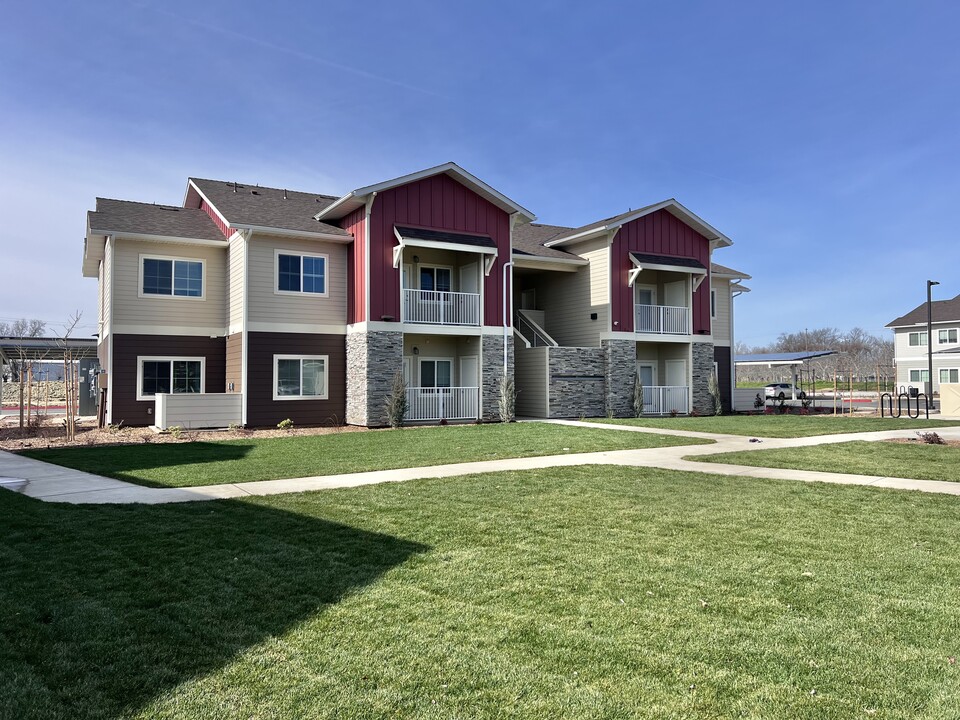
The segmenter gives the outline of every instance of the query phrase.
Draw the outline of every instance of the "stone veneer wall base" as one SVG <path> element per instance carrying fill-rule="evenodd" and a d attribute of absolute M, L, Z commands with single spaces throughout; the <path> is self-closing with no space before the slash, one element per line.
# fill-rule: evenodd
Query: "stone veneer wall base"
<path fill-rule="evenodd" d="M 391 390 L 394 374 L 402 369 L 403 332 L 349 332 L 346 337 L 346 424 L 373 427 L 382 427 L 388 424 L 385 408 L 386 399 Z"/>
<path fill-rule="evenodd" d="M 500 419 L 499 411 L 500 379 L 503 373 L 503 355 L 504 341 L 502 335 L 484 335 L 482 339 L 481 384 L 481 418 L 485 421 L 496 421 Z M 514 373 L 514 343 L 512 333 L 508 338 L 508 372 L 512 379 Z"/>
<path fill-rule="evenodd" d="M 601 343 L 604 351 L 606 383 L 605 412 L 610 417 L 634 417 L 633 399 L 634 386 L 637 369 L 637 355 L 636 342 L 631 340 L 605 340 Z"/>
<path fill-rule="evenodd" d="M 693 410 L 702 415 L 714 415 L 713 399 L 708 388 L 709 379 L 714 372 L 714 343 L 699 343 L 695 342 L 692 346 L 692 404 Z"/>

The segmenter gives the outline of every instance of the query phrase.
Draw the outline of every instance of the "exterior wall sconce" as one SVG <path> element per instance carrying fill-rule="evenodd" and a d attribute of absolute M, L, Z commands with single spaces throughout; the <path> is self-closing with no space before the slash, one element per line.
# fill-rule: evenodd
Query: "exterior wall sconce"
<path fill-rule="evenodd" d="M 414 355 L 419 355 L 420 353 L 420 351 L 418 347 L 413 347 L 412 351 Z"/>
<path fill-rule="evenodd" d="M 420 259 L 418 255 L 414 255 L 413 257 L 413 261 L 416 265 L 417 264 L 420 262 Z"/>

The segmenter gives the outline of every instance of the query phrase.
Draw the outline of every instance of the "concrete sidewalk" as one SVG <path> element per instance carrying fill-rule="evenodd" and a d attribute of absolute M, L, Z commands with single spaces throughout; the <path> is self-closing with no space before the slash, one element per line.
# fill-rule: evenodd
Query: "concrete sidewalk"
<path fill-rule="evenodd" d="M 654 468 L 746 477 L 870 486 L 955 495 L 960 495 L 960 483 L 705 463 L 699 463 L 684 457 L 748 450 L 759 450 L 838 443 L 856 440 L 879 441 L 888 439 L 914 437 L 916 431 L 911 429 L 797 438 L 751 440 L 750 436 L 728 435 L 572 421 L 547 421 L 596 429 L 684 436 L 715 440 L 714 444 L 519 458 L 302 478 L 244 482 L 187 488 L 151 488 L 76 471 L 6 452 L 0 451 L 0 486 L 40 500 L 65 503 L 122 504 L 132 503 L 159 504 L 291 493 L 429 478 L 450 478 L 470 474 L 589 465 L 614 465 Z M 960 427 L 936 429 L 945 438 L 960 439 Z"/>

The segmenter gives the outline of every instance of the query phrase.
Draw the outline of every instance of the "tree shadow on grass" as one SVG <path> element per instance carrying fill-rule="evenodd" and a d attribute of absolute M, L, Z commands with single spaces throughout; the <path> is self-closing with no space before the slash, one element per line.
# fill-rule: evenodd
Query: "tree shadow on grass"
<path fill-rule="evenodd" d="M 254 441 L 222 442 L 159 443 L 155 444 L 90 447 L 73 447 L 25 451 L 23 455 L 47 462 L 77 469 L 90 473 L 133 482 L 148 487 L 169 487 L 172 485 L 147 479 L 140 476 L 137 471 L 158 469 L 173 466 L 197 465 L 221 462 L 239 461 L 247 457 L 255 447 Z"/>
<path fill-rule="evenodd" d="M 156 696 L 193 677 L 205 675 L 226 665 L 239 653 L 319 613 L 347 595 L 375 582 L 382 574 L 428 548 L 423 545 L 252 502 L 226 501 L 158 506 L 71 506 L 42 503 L 0 490 L 0 718 L 113 718 L 139 711 Z"/>

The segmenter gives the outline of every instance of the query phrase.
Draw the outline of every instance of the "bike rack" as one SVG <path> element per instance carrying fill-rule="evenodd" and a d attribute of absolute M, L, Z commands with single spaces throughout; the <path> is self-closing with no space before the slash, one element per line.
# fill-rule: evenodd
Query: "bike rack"
<path fill-rule="evenodd" d="M 900 418 L 903 410 L 902 406 L 903 400 L 906 399 L 908 417 L 912 419 L 918 419 L 920 415 L 920 401 L 923 397 L 926 419 L 929 419 L 929 404 L 927 396 L 923 393 L 919 393 L 916 397 L 917 403 L 914 409 L 911 395 L 905 392 L 900 392 L 897 397 L 897 405 L 896 412 L 894 412 L 892 395 L 889 393 L 882 394 L 880 398 L 880 405 L 881 417 L 885 417 L 884 408 L 884 400 L 886 400 L 889 413 L 892 418 Z"/>

